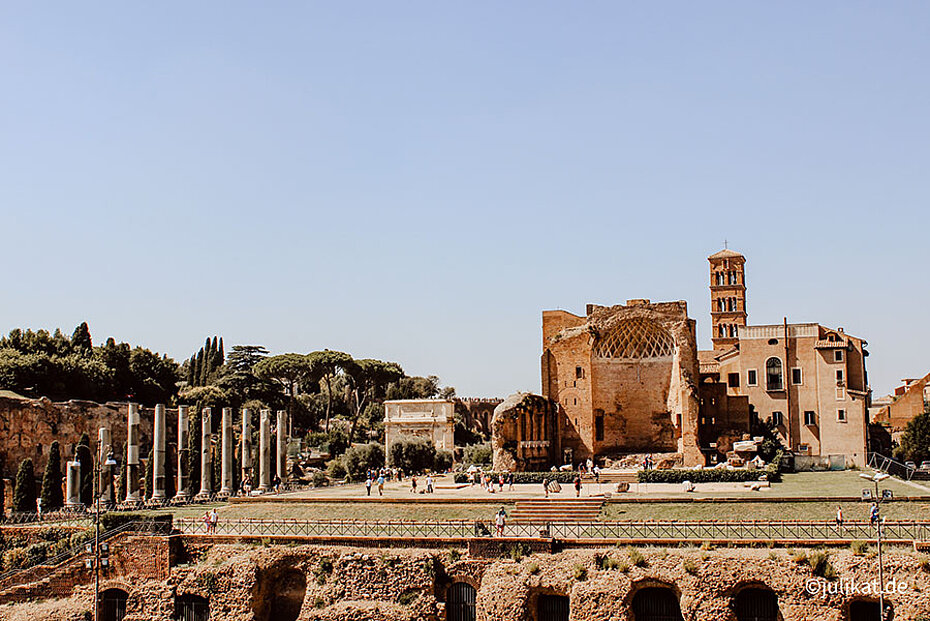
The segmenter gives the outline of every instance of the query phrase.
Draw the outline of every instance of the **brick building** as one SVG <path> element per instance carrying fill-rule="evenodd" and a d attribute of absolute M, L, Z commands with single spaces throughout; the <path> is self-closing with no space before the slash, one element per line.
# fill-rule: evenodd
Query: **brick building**
<path fill-rule="evenodd" d="M 688 466 L 703 462 L 697 439 L 698 403 L 697 383 L 698 371 L 695 323 L 687 314 L 687 304 L 683 301 L 652 303 L 648 300 L 629 300 L 627 304 L 608 307 L 588 305 L 585 317 L 560 310 L 543 312 L 542 394 L 557 404 L 559 437 L 564 464 L 608 454 L 644 452 L 679 452 Z"/>
<path fill-rule="evenodd" d="M 865 361 L 868 354 L 864 340 L 845 333 L 842 328 L 833 329 L 816 323 L 781 324 L 752 326 L 747 323 L 744 268 L 745 257 L 728 249 L 709 256 L 710 271 L 711 313 L 714 329 L 714 350 L 699 352 L 702 402 L 700 425 L 702 450 L 714 461 L 736 435 L 749 430 L 749 415 L 772 421 L 786 446 L 797 455 L 815 457 L 844 456 L 846 464 L 865 464 L 870 396 Z"/>
<path fill-rule="evenodd" d="M 901 385 L 897 387 L 889 398 L 887 403 L 878 404 L 873 402 L 873 405 L 880 405 L 875 412 L 874 421 L 890 428 L 890 432 L 895 440 L 899 440 L 908 423 L 916 416 L 930 410 L 930 374 L 918 379 L 903 379 Z"/>

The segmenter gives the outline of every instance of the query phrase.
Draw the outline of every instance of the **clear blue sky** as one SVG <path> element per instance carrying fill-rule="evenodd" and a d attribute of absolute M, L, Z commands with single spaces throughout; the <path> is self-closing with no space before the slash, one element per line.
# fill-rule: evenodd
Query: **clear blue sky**
<path fill-rule="evenodd" d="M 489 396 L 539 389 L 540 312 L 554 307 L 582 313 L 586 302 L 613 304 L 635 297 L 687 301 L 703 347 L 710 345 L 706 257 L 728 241 L 748 257 L 750 322 L 819 321 L 868 339 L 870 375 L 876 395 L 889 391 L 901 377 L 930 372 L 930 258 L 927 209 L 930 196 L 930 4 L 923 2 L 467 2 L 350 2 L 253 3 L 223 2 L 4 3 L 0 8 L 0 199 L 4 281 L 0 329 L 72 327 L 87 319 L 97 343 L 110 335 L 185 359 L 211 334 L 223 335 L 227 344 L 263 344 L 276 353 L 331 348 L 400 362 L 412 374 L 437 374 L 464 395 Z"/>

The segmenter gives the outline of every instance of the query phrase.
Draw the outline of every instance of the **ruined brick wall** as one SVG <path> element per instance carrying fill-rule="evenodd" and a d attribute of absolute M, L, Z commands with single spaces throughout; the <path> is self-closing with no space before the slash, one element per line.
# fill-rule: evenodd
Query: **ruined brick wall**
<path fill-rule="evenodd" d="M 295 546 L 217 545 L 192 549 L 191 564 L 174 567 L 167 581 L 112 574 L 105 578 L 102 589 L 119 588 L 128 594 L 126 621 L 169 621 L 174 617 L 175 596 L 193 593 L 209 600 L 212 621 L 267 621 L 276 596 L 292 597 L 301 585 L 281 584 L 283 575 L 303 577 L 306 586 L 297 619 L 321 621 L 360 619 L 367 621 L 440 621 L 446 618 L 454 583 L 465 583 L 476 589 L 475 615 L 479 621 L 538 621 L 538 608 L 542 595 L 566 596 L 570 621 L 633 621 L 633 602 L 646 587 L 669 589 L 685 620 L 734 621 L 734 601 L 744 588 L 760 588 L 775 595 L 780 621 L 847 621 L 850 604 L 857 599 L 874 600 L 872 596 L 846 592 L 822 593 L 810 587 L 871 584 L 878 576 L 877 558 L 872 555 L 857 556 L 845 549 L 828 551 L 828 563 L 837 574 L 834 580 L 817 579 L 809 562 L 799 562 L 785 549 L 752 549 L 638 548 L 633 554 L 627 548 L 575 549 L 553 554 L 524 548 L 522 556 L 494 550 L 491 539 L 485 553 L 474 555 L 461 548 L 441 550 Z M 894 608 L 894 619 L 915 621 L 930 610 L 930 573 L 921 567 L 922 558 L 906 548 L 890 548 L 884 554 L 885 579 L 904 586 L 886 598 Z M 38 616 L 49 621 L 82 621 L 92 602 L 92 584 L 76 587 L 72 597 L 25 603 L 0 608 L 3 619 L 30 621 Z"/>
<path fill-rule="evenodd" d="M 686 302 L 651 303 L 647 300 L 631 300 L 625 305 L 606 307 L 588 305 L 585 319 L 563 311 L 543 312 L 542 386 L 546 396 L 558 403 L 560 412 L 559 435 L 563 449 L 571 449 L 574 462 L 598 455 L 647 451 L 678 451 L 688 466 L 703 463 L 697 436 L 698 414 L 698 369 L 695 324 L 688 316 Z"/>
<path fill-rule="evenodd" d="M 83 433 L 88 433 L 93 446 L 100 427 L 110 427 L 114 444 L 118 447 L 124 446 L 126 438 L 126 421 L 128 404 L 111 402 L 104 404 L 77 400 L 55 403 L 45 398 L 35 399 L 20 399 L 0 397 L 0 474 L 6 477 L 14 477 L 20 461 L 32 457 L 38 477 L 44 471 L 49 445 L 56 440 L 60 443 L 63 462 L 72 456 L 71 446 L 77 443 Z M 152 410 L 143 410 L 141 418 L 142 455 L 146 455 L 151 443 L 153 419 Z"/>
<path fill-rule="evenodd" d="M 554 405 L 545 397 L 528 393 L 515 393 L 502 402 L 495 408 L 491 425 L 492 433 L 493 469 L 498 472 L 519 471 L 545 471 L 557 463 L 559 452 L 559 440 L 557 436 L 557 416 Z"/>

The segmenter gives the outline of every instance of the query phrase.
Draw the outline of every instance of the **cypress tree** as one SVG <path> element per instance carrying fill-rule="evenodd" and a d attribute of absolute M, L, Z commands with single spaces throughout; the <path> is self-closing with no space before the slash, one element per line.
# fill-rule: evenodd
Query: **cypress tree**
<path fill-rule="evenodd" d="M 195 494 L 199 491 L 200 471 L 200 465 L 201 427 L 200 425 L 201 415 L 198 408 L 190 417 L 190 431 L 188 435 L 188 465 L 190 493 Z"/>
<path fill-rule="evenodd" d="M 166 498 L 171 499 L 176 495 L 176 477 L 175 466 L 177 459 L 175 445 L 171 444 L 166 446 L 165 481 L 165 488 Z"/>
<path fill-rule="evenodd" d="M 41 493 L 42 505 L 44 511 L 51 511 L 63 507 L 64 501 L 62 487 L 62 474 L 60 452 L 60 446 L 58 441 L 53 441 L 49 449 L 48 460 L 43 477 Z"/>
<path fill-rule="evenodd" d="M 210 372 L 210 357 L 209 353 L 205 349 L 203 356 L 200 372 L 199 385 L 201 386 L 205 386 L 208 384 L 208 380 Z"/>
<path fill-rule="evenodd" d="M 71 342 L 72 350 L 85 355 L 89 354 L 92 349 L 92 341 L 87 322 L 83 322 L 75 328 L 71 338 Z"/>
<path fill-rule="evenodd" d="M 188 386 L 194 386 L 195 368 L 195 363 L 196 357 L 192 355 L 188 362 L 188 369 L 187 380 Z"/>
<path fill-rule="evenodd" d="M 89 435 L 85 432 L 81 437 L 75 449 L 75 460 L 79 462 L 80 466 L 80 490 L 79 494 L 80 502 L 89 508 L 93 503 L 93 495 L 94 461 L 90 446 Z"/>
<path fill-rule="evenodd" d="M 218 349 L 216 357 L 216 361 L 215 368 L 219 368 L 224 364 L 225 360 L 224 346 L 222 337 L 220 337 L 219 342 Z"/>
<path fill-rule="evenodd" d="M 203 364 L 203 359 L 204 351 L 201 347 L 196 356 L 195 363 L 194 377 L 192 385 L 197 386 L 203 385 L 201 383 Z"/>
<path fill-rule="evenodd" d="M 36 489 L 35 482 L 34 465 L 31 459 L 27 458 L 21 463 L 17 472 L 14 490 L 13 507 L 13 511 L 34 513 L 37 509 L 36 502 Z"/>

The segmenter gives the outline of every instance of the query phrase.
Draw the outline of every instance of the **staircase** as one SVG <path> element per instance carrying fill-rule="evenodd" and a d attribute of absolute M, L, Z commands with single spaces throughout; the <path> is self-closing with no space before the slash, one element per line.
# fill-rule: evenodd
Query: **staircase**
<path fill-rule="evenodd" d="M 580 498 L 576 499 L 556 499 L 518 500 L 510 517 L 515 520 L 539 522 L 592 521 L 597 519 L 605 502 L 603 498 Z"/>

